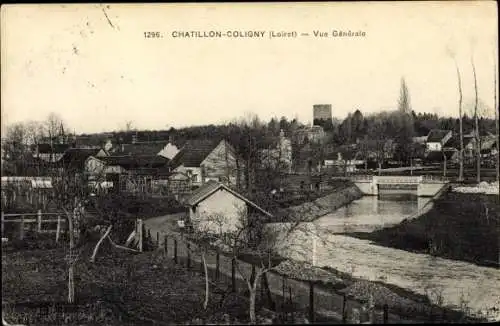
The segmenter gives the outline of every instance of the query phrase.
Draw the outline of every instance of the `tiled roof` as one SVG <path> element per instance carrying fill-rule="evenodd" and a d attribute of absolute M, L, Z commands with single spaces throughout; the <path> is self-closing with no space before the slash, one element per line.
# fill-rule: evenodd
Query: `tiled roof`
<path fill-rule="evenodd" d="M 431 151 L 430 153 L 429 151 L 425 157 L 425 161 L 432 162 L 440 162 L 444 161 L 443 154 L 443 152 L 439 151 Z M 450 160 L 453 156 L 455 153 L 455 151 L 444 151 L 444 153 L 446 156 L 447 160 Z"/>
<path fill-rule="evenodd" d="M 444 130 L 434 129 L 430 131 L 427 138 L 427 142 L 441 142 L 444 137 L 449 133 L 452 132 L 448 130 Z"/>
<path fill-rule="evenodd" d="M 452 148 L 460 149 L 460 136 L 459 134 L 455 134 L 446 142 L 445 147 Z M 468 135 L 464 135 L 463 140 L 464 147 L 466 147 L 470 142 L 474 141 L 474 138 L 473 137 Z"/>
<path fill-rule="evenodd" d="M 76 146 L 86 146 L 101 147 L 105 142 L 102 141 L 99 137 L 85 136 L 76 136 L 74 140 Z"/>
<path fill-rule="evenodd" d="M 44 143 L 42 144 L 38 144 L 38 152 L 41 153 L 58 153 L 62 154 L 72 146 L 69 144 L 61 144 L 57 143 L 53 144 L 48 143 Z M 36 150 L 36 145 L 35 148 Z"/>
<path fill-rule="evenodd" d="M 187 200 L 186 203 L 190 206 L 196 205 L 212 194 L 219 189 L 223 189 L 244 201 L 255 208 L 260 211 L 264 214 L 268 216 L 272 216 L 271 214 L 263 209 L 259 206 L 242 195 L 234 191 L 228 187 L 221 183 L 213 180 L 211 180 L 195 190 Z"/>
<path fill-rule="evenodd" d="M 96 155 L 101 149 L 94 149 L 74 148 L 70 148 L 65 151 L 62 157 L 59 162 L 65 167 L 68 168 L 83 169 L 86 159 L 91 156 Z"/>
<path fill-rule="evenodd" d="M 97 158 L 103 161 L 108 165 L 115 165 L 120 166 L 126 169 L 151 168 L 159 168 L 167 166 L 170 161 L 166 158 L 161 156 L 155 155 L 145 155 L 131 156 L 125 155 L 127 156 L 108 156 Z"/>
<path fill-rule="evenodd" d="M 121 146 L 117 146 L 115 152 L 118 155 L 155 155 L 159 153 L 168 143 L 167 141 L 162 141 L 158 142 L 139 142 L 131 144 L 124 144 Z"/>
<path fill-rule="evenodd" d="M 185 144 L 173 159 L 172 165 L 176 167 L 183 164 L 186 167 L 199 167 L 205 158 L 216 148 L 220 141 L 210 140 L 188 140 Z"/>

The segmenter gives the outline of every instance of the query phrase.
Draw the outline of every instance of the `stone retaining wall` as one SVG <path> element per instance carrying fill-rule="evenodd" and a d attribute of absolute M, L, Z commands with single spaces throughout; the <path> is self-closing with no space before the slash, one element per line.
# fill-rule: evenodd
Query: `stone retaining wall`
<path fill-rule="evenodd" d="M 357 199 L 361 198 L 363 194 L 359 188 L 353 184 L 348 184 L 345 188 L 337 190 L 334 192 L 310 202 L 299 205 L 281 209 L 278 214 L 284 218 L 282 222 L 291 221 L 312 221 L 318 218 L 334 211 L 341 207 L 346 205 Z"/>

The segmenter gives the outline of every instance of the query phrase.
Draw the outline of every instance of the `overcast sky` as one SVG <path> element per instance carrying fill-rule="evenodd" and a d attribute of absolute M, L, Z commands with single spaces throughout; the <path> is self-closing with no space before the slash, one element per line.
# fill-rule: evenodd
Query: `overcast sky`
<path fill-rule="evenodd" d="M 401 76 L 406 78 L 414 111 L 458 115 L 457 76 L 454 63 L 446 49 L 453 49 L 462 74 L 465 101 L 470 102 L 474 94 L 471 64 L 471 53 L 475 60 L 480 98 L 487 106 L 494 107 L 494 64 L 498 55 L 496 2 L 481 1 L 476 2 L 379 3 L 265 4 L 117 5 L 30 5 L 2 6 L 1 26 L 2 124 L 28 120 L 42 120 L 51 112 L 59 113 L 68 125 L 78 133 L 108 131 L 122 128 L 129 119 L 138 129 L 156 129 L 223 122 L 253 111 L 265 120 L 273 116 L 297 117 L 303 122 L 312 121 L 312 104 L 331 103 L 334 117 L 342 118 L 357 108 L 366 113 L 395 108 L 398 100 Z M 172 31 L 212 31 L 286 31 L 297 31 L 297 38 L 172 38 Z M 333 30 L 365 31 L 366 36 L 357 38 L 317 38 L 311 35 L 316 29 L 331 34 Z M 158 31 L 164 36 L 160 39 L 144 38 L 146 31 Z M 310 33 L 307 38 L 299 33 Z"/>

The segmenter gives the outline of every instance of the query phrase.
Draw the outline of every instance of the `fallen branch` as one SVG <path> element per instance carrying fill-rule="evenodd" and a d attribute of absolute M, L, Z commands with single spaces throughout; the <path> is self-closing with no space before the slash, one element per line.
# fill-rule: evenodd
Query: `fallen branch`
<path fill-rule="evenodd" d="M 109 236 L 108 239 L 110 242 L 115 248 L 127 250 L 132 252 L 136 252 L 139 253 L 140 251 L 130 248 L 116 244 Z"/>
<path fill-rule="evenodd" d="M 97 254 L 97 252 L 102 242 L 109 234 L 112 228 L 112 225 L 110 225 L 104 234 L 100 239 L 96 245 L 93 252 L 91 259 L 90 257 L 90 262 L 94 262 Z"/>

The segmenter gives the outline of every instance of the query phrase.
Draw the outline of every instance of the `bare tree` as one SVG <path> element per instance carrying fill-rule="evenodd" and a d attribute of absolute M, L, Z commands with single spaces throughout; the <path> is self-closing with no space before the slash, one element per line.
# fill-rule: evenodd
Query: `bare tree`
<path fill-rule="evenodd" d="M 229 138 L 231 143 L 235 144 L 237 155 L 236 163 L 237 175 L 237 187 L 241 189 L 240 171 L 243 171 L 246 191 L 251 192 L 254 187 L 254 180 L 259 158 L 259 150 L 257 145 L 262 137 L 262 132 L 264 129 L 264 125 L 256 114 L 247 113 L 245 116 L 232 122 L 229 126 Z M 243 160 L 239 159 L 241 154 Z"/>
<path fill-rule="evenodd" d="M 387 127 L 386 122 L 387 118 L 387 114 L 381 113 L 372 117 L 372 120 L 370 124 L 368 129 L 369 143 L 369 147 L 371 151 L 375 152 L 378 165 L 378 174 L 381 175 L 382 163 L 386 160 L 387 150 L 386 141 L 387 143 Z"/>
<path fill-rule="evenodd" d="M 478 110 L 478 94 L 477 79 L 475 66 L 473 57 L 471 55 L 471 61 L 473 73 L 474 81 L 475 98 L 474 109 L 475 130 L 474 135 L 475 133 L 476 153 L 477 179 L 477 183 L 480 183 L 481 179 L 481 155 L 480 148 L 481 148 L 479 131 Z"/>
<path fill-rule="evenodd" d="M 94 248 L 93 254 L 89 261 L 93 262 L 97 253 L 99 247 L 104 239 L 109 236 L 114 222 L 119 219 L 118 212 L 122 210 L 119 205 L 101 196 L 102 192 L 99 185 L 103 178 L 102 176 L 95 179 L 98 190 L 90 182 L 89 174 L 86 170 L 82 171 L 77 167 L 73 166 L 70 162 L 56 164 L 56 168 L 51 169 L 52 189 L 51 200 L 58 209 L 62 210 L 67 221 L 68 228 L 69 250 L 66 258 L 68 265 L 68 302 L 71 303 L 75 301 L 75 283 L 74 268 L 77 262 L 82 256 L 85 240 L 82 236 L 89 227 L 85 210 L 85 208 L 91 201 L 96 209 L 98 219 L 110 224 L 104 234 Z"/>
<path fill-rule="evenodd" d="M 75 297 L 74 268 L 80 254 L 77 249 L 76 245 L 78 240 L 79 226 L 84 200 L 89 196 L 87 184 L 80 175 L 76 175 L 64 169 L 58 169 L 53 171 L 52 180 L 53 191 L 52 195 L 52 199 L 57 207 L 63 211 L 68 224 L 69 250 L 67 257 L 68 267 L 68 302 L 73 304 Z"/>
<path fill-rule="evenodd" d="M 398 102 L 398 111 L 394 113 L 397 121 L 397 140 L 399 148 L 400 157 L 406 164 L 411 160 L 411 145 L 413 140 L 414 132 L 414 125 L 411 105 L 410 96 L 407 84 L 404 78 L 401 78 L 401 82 L 400 95 Z"/>
<path fill-rule="evenodd" d="M 26 129 L 27 143 L 31 145 L 38 145 L 46 135 L 44 128 L 43 123 L 42 123 L 38 121 L 29 121 L 27 122 L 26 123 Z"/>
<path fill-rule="evenodd" d="M 58 142 L 61 140 L 65 141 L 65 132 L 68 128 L 66 127 L 64 122 L 62 118 L 57 113 L 51 112 L 44 123 L 44 128 L 47 135 L 49 139 L 50 145 L 53 147 L 54 142 Z M 50 161 L 55 161 L 55 152 L 52 148 L 51 155 Z"/>
<path fill-rule="evenodd" d="M 124 131 L 127 132 L 134 131 L 135 129 L 133 123 L 133 121 L 129 120 L 125 122 L 125 124 Z"/>
<path fill-rule="evenodd" d="M 26 150 L 26 128 L 25 124 L 21 123 L 17 123 L 7 126 L 6 137 L 2 141 L 2 167 L 3 173 L 7 172 L 12 173 L 15 175 L 19 175 L 20 171 L 19 163 L 23 161 L 22 157 Z"/>
<path fill-rule="evenodd" d="M 455 66 L 457 74 L 458 87 L 459 97 L 458 103 L 459 115 L 459 134 L 460 140 L 459 163 L 459 172 L 458 181 L 463 181 L 464 177 L 464 154 L 463 131 L 463 119 L 462 106 L 463 98 L 462 85 L 461 74 L 456 58 L 454 51 L 449 48 L 447 50 L 449 56 L 453 59 Z"/>
<path fill-rule="evenodd" d="M 226 223 L 224 216 L 220 214 L 212 214 L 206 217 L 206 223 L 202 224 L 198 223 L 194 225 L 192 231 L 188 233 L 183 233 L 183 237 L 192 244 L 188 250 L 192 253 L 199 254 L 204 268 L 205 284 L 205 298 L 203 308 L 206 310 L 208 306 L 210 293 L 210 285 L 207 262 L 206 261 L 206 255 L 209 253 L 217 239 L 217 234 L 223 234 L 222 230 L 224 223 Z M 214 227 L 217 231 L 215 232 L 211 232 Z"/>
<path fill-rule="evenodd" d="M 48 116 L 45 122 L 45 128 L 47 133 L 50 138 L 51 142 L 55 137 L 59 136 L 63 136 L 61 135 L 63 134 L 65 129 L 67 129 L 63 120 L 57 113 L 52 112 Z"/>

